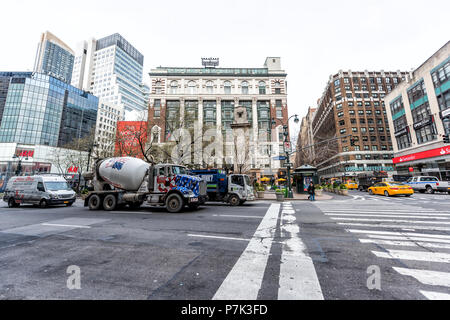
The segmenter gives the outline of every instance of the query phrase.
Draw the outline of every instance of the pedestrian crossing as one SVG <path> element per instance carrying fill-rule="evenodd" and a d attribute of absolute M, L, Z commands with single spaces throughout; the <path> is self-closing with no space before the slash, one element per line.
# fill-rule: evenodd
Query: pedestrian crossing
<path fill-rule="evenodd" d="M 303 242 L 300 235 L 300 228 L 296 218 L 296 211 L 290 201 L 282 204 L 272 204 L 263 219 L 254 236 L 250 239 L 249 244 L 240 257 L 215 294 L 212 300 L 257 300 L 262 286 L 265 272 L 270 258 L 276 259 L 271 253 L 272 248 L 276 234 L 280 231 L 281 256 L 279 261 L 280 265 L 278 280 L 278 291 L 277 295 L 279 300 L 323 300 L 324 298 L 313 261 L 308 255 L 306 246 Z"/>
<path fill-rule="evenodd" d="M 450 300 L 450 210 L 443 209 L 439 210 L 417 206 L 417 202 L 407 204 L 394 198 L 388 198 L 369 196 L 365 196 L 366 201 L 362 202 L 356 199 L 339 203 L 325 202 L 315 204 L 326 216 L 357 238 L 361 244 L 366 245 L 374 256 L 392 264 L 392 270 L 403 277 L 414 279 L 419 283 L 420 293 L 424 298 L 431 300 Z"/>

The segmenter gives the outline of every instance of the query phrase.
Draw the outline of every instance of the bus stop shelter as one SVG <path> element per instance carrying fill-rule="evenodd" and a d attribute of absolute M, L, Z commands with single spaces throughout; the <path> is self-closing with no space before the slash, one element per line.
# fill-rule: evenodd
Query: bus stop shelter
<path fill-rule="evenodd" d="M 308 188 L 311 182 L 312 182 L 317 185 L 319 182 L 318 173 L 317 175 L 318 170 L 314 167 L 309 165 L 305 165 L 303 166 L 298 168 L 294 170 L 293 176 L 296 186 L 296 190 L 298 194 L 307 194 L 308 192 Z"/>

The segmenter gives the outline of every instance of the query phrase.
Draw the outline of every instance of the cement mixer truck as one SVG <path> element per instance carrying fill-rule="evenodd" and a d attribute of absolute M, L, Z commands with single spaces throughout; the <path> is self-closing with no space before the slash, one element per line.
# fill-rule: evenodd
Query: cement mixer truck
<path fill-rule="evenodd" d="M 206 201 L 206 195 L 207 191 L 206 182 L 197 177 L 188 175 L 188 169 L 182 166 L 170 164 L 163 164 L 151 165 L 139 159 L 128 157 L 99 160 L 95 163 L 95 172 L 82 174 L 85 180 L 89 182 L 91 191 L 84 196 L 85 204 L 91 210 L 100 210 L 113 211 L 119 207 L 127 205 L 133 209 L 139 209 L 145 202 L 152 206 L 164 206 L 169 213 L 180 213 L 186 205 L 192 209 L 196 209 Z"/>

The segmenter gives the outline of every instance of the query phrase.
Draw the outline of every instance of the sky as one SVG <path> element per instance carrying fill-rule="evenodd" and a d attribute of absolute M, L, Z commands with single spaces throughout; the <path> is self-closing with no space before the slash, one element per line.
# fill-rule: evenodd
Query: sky
<path fill-rule="evenodd" d="M 306 115 L 308 107 L 316 105 L 324 90 L 330 76 L 341 70 L 368 71 L 409 71 L 418 67 L 450 39 L 450 1 L 446 0 L 321 0 L 310 1 L 278 0 L 173 0 L 169 1 L 139 0 L 80 0 L 74 1 L 52 0 L 16 0 L 2 3 L 2 40 L 0 50 L 0 71 L 24 71 L 32 69 L 40 34 L 48 29 L 75 50 L 77 42 L 93 37 L 98 39 L 117 32 L 123 36 L 145 56 L 144 69 L 144 82 L 149 83 L 148 71 L 158 66 L 201 67 L 201 57 L 220 57 L 221 67 L 263 67 L 266 56 L 281 56 L 282 67 L 288 74 L 288 105 L 290 115 L 298 114 L 300 118 Z"/>

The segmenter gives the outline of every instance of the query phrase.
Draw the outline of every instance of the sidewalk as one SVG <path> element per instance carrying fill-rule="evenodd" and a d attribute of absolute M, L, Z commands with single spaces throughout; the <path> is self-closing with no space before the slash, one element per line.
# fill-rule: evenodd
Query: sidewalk
<path fill-rule="evenodd" d="M 285 201 L 309 201 L 308 199 L 309 195 L 307 194 L 300 194 L 294 193 L 294 199 L 285 199 Z M 265 192 L 265 194 L 264 199 L 256 199 L 259 200 L 265 200 L 276 201 L 276 194 L 273 192 Z M 329 194 L 324 193 L 320 196 L 316 196 L 316 201 L 326 200 L 330 200 L 333 199 L 333 196 Z"/>

